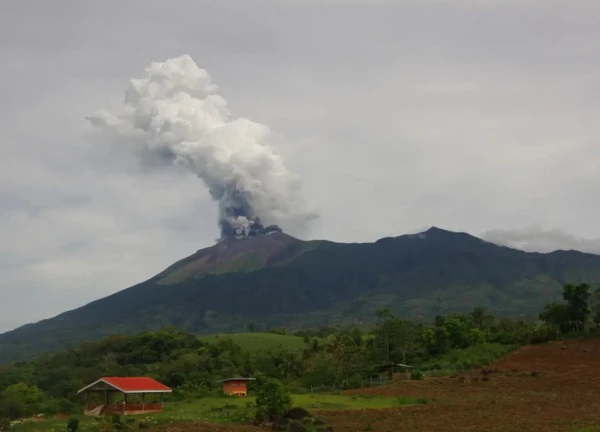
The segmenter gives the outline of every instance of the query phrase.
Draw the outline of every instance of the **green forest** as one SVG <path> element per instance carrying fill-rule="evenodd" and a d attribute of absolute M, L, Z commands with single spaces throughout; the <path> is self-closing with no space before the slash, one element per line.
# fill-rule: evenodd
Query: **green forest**
<path fill-rule="evenodd" d="M 563 302 L 546 305 L 536 320 L 493 316 L 483 308 L 475 308 L 470 312 L 438 316 L 430 323 L 413 322 L 393 315 L 389 309 L 378 309 L 376 324 L 367 328 L 332 326 L 299 331 L 289 336 L 291 344 L 275 342 L 286 340 L 273 334 L 287 335 L 286 329 L 273 329 L 269 334 L 249 333 L 250 343 L 241 344 L 226 336 L 204 338 L 170 327 L 131 336 L 115 335 L 97 341 L 84 343 L 77 348 L 51 354 L 47 353 L 30 360 L 0 366 L 0 418 L 15 419 L 38 414 L 81 412 L 81 401 L 76 394 L 77 390 L 103 376 L 150 376 L 173 388 L 171 399 L 184 399 L 220 394 L 221 386 L 217 381 L 232 376 L 264 376 L 281 381 L 287 388 L 299 393 L 321 388 L 349 389 L 370 385 L 378 379 L 378 366 L 394 363 L 415 365 L 410 378 L 419 379 L 430 373 L 446 373 L 487 364 L 520 345 L 541 343 L 565 337 L 597 334 L 600 323 L 600 289 L 594 291 L 586 284 L 564 286 Z M 238 342 L 243 335 L 236 335 Z"/>

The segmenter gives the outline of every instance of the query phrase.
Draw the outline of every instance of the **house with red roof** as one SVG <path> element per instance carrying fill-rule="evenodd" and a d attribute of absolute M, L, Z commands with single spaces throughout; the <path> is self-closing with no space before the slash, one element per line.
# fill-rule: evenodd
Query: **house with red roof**
<path fill-rule="evenodd" d="M 85 405 L 84 414 L 93 416 L 114 414 L 129 415 L 162 412 L 164 405 L 164 394 L 172 393 L 172 389 L 149 377 L 103 377 L 76 392 L 85 396 Z"/>

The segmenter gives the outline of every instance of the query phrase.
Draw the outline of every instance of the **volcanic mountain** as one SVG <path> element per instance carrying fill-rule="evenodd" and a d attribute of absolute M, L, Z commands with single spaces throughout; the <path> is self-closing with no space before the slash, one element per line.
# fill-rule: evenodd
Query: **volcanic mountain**
<path fill-rule="evenodd" d="M 302 241 L 278 231 L 242 239 L 229 239 L 202 250 L 174 264 L 151 279 L 53 318 L 27 325 L 0 335 L 0 361 L 23 359 L 40 352 L 54 350 L 111 334 L 139 332 L 170 324 L 200 334 L 244 330 L 250 321 L 258 328 L 286 325 L 297 327 L 371 321 L 379 307 L 388 307 L 401 316 L 419 319 L 429 318 L 440 313 L 469 310 L 476 306 L 483 306 L 498 314 L 536 316 L 547 302 L 559 300 L 563 283 L 574 282 L 600 283 L 600 256 L 573 251 L 558 251 L 546 254 L 526 252 L 496 245 L 465 233 L 451 232 L 434 227 L 422 233 L 381 239 L 373 243 L 347 244 L 324 241 Z"/>

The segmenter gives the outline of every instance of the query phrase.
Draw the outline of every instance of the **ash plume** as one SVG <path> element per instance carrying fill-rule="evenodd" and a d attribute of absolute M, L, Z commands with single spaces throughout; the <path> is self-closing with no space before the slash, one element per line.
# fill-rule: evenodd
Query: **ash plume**
<path fill-rule="evenodd" d="M 213 198 L 218 202 L 221 239 L 250 236 L 280 230 L 277 225 L 283 225 L 297 231 L 303 230 L 309 221 L 318 215 L 308 207 L 301 194 L 301 184 L 297 176 L 286 168 L 281 157 L 270 144 L 271 135 L 268 127 L 244 118 L 232 118 L 225 99 L 216 93 L 217 89 L 207 71 L 198 67 L 190 56 L 185 55 L 163 62 L 152 62 L 143 77 L 131 80 L 125 94 L 124 106 L 115 114 L 102 109 L 87 118 L 92 124 L 108 133 L 111 138 L 135 146 L 141 155 L 150 153 L 154 157 L 190 170 L 203 180 Z"/>

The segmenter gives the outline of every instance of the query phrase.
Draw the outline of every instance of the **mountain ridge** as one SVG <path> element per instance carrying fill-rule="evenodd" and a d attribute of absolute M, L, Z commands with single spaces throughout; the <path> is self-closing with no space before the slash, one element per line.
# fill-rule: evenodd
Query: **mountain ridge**
<path fill-rule="evenodd" d="M 476 306 L 485 306 L 495 313 L 536 316 L 546 302 L 559 300 L 562 284 L 570 282 L 600 283 L 600 256 L 576 251 L 555 251 L 551 253 L 533 253 L 494 244 L 464 232 L 454 232 L 434 227 L 420 233 L 383 238 L 371 243 L 338 243 L 325 240 L 303 241 L 279 232 L 238 240 L 227 240 L 199 250 L 168 267 L 151 278 L 118 292 L 48 319 L 26 325 L 0 335 L 0 361 L 21 359 L 40 352 L 57 349 L 114 333 L 131 333 L 171 325 L 200 334 L 244 330 L 250 321 L 265 327 L 288 325 L 297 327 L 372 321 L 376 308 L 389 307 L 397 314 L 415 319 L 427 318 L 442 312 L 464 311 Z"/>

